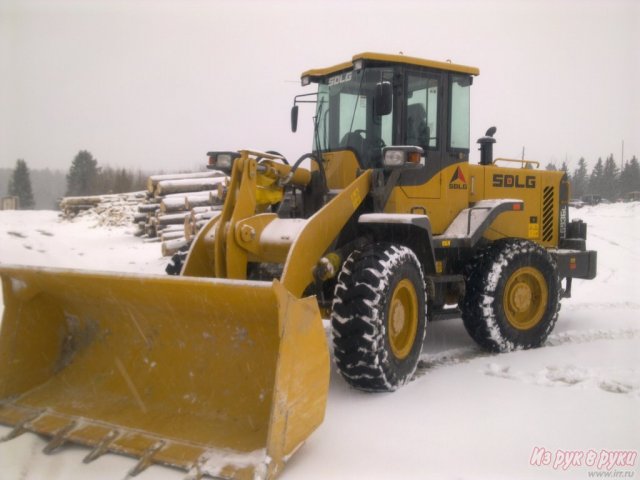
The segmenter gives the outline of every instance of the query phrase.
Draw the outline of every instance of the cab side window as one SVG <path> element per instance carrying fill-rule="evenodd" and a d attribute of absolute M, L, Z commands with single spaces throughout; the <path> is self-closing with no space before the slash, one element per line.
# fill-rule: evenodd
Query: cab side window
<path fill-rule="evenodd" d="M 451 77 L 450 93 L 451 91 L 450 118 L 450 129 L 449 148 L 452 150 L 469 150 L 470 146 L 470 90 L 471 80 L 469 76 L 457 75 Z"/>
<path fill-rule="evenodd" d="M 408 73 L 407 78 L 407 101 L 405 111 L 405 120 L 406 144 L 419 146 L 425 149 L 435 149 L 438 147 L 437 142 L 438 135 L 437 128 L 438 123 L 437 119 L 438 111 L 438 92 L 439 88 L 438 77 L 429 75 Z"/>

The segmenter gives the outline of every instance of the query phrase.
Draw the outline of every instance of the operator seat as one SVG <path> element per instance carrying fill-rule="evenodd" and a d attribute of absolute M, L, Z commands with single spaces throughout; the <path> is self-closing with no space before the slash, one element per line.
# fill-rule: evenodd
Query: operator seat
<path fill-rule="evenodd" d="M 429 144 L 429 130 L 427 126 L 427 120 L 425 107 L 419 103 L 408 105 L 407 110 L 407 135 L 406 139 L 407 145 L 415 145 L 427 148 Z"/>

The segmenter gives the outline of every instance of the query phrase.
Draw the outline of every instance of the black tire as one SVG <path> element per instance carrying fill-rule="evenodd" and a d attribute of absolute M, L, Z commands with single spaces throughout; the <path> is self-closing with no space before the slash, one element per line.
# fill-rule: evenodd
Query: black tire
<path fill-rule="evenodd" d="M 461 306 L 464 325 L 471 337 L 482 347 L 493 352 L 505 352 L 538 347 L 544 342 L 556 323 L 560 306 L 560 283 L 555 262 L 546 249 L 530 241 L 519 239 L 503 239 L 495 242 L 481 252 L 473 259 L 466 272 L 466 294 Z"/>
<path fill-rule="evenodd" d="M 171 259 L 165 268 L 165 272 L 169 275 L 173 275 L 177 276 L 181 274 L 181 271 L 188 254 L 189 250 L 189 246 L 182 246 L 171 258 Z"/>
<path fill-rule="evenodd" d="M 414 253 L 407 247 L 381 243 L 372 245 L 361 251 L 354 251 L 346 260 L 337 279 L 331 313 L 334 355 L 339 372 L 350 385 L 361 390 L 370 391 L 392 391 L 411 380 L 419 359 L 425 334 L 426 314 L 426 294 L 424 277 L 421 265 Z"/>

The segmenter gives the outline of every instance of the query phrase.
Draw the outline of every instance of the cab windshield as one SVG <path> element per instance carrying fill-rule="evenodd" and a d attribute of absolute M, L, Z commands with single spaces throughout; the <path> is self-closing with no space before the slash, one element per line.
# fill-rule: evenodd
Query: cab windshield
<path fill-rule="evenodd" d="M 324 79 L 319 84 L 316 115 L 316 133 L 314 141 L 314 151 L 325 151 L 351 149 L 356 155 L 364 168 L 375 166 L 381 159 L 381 147 L 392 144 L 392 114 L 380 115 L 376 112 L 374 101 L 376 85 L 382 82 L 393 82 L 393 72 L 392 68 L 369 68 L 360 70 L 343 72 Z"/>

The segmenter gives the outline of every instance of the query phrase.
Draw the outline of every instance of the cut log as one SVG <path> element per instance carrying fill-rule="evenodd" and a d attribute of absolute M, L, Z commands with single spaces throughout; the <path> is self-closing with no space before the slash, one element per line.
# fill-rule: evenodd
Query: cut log
<path fill-rule="evenodd" d="M 199 207 L 195 207 L 190 210 L 191 215 L 192 214 L 197 214 L 221 210 L 221 206 L 201 206 Z"/>
<path fill-rule="evenodd" d="M 209 178 L 213 178 L 225 176 L 223 172 L 215 170 L 210 170 L 202 172 L 197 172 L 178 174 L 169 174 L 153 175 L 148 178 L 147 183 L 148 192 L 155 193 L 158 183 L 162 181 L 188 179 Z"/>
<path fill-rule="evenodd" d="M 133 235 L 138 237 L 143 236 L 146 232 L 146 223 L 143 221 L 137 223 L 137 227 Z"/>
<path fill-rule="evenodd" d="M 185 218 L 183 226 L 183 232 L 184 236 L 187 241 L 191 241 L 196 233 L 191 220 L 191 216 L 189 216 Z"/>
<path fill-rule="evenodd" d="M 160 208 L 160 204 L 142 204 L 138 206 L 138 212 L 143 213 L 154 213 Z"/>
<path fill-rule="evenodd" d="M 72 196 L 70 197 L 65 197 L 61 199 L 60 205 L 76 206 L 79 205 L 83 206 L 88 205 L 93 205 L 93 206 L 97 205 L 103 201 L 103 196 Z"/>
<path fill-rule="evenodd" d="M 218 185 L 225 181 L 226 177 L 216 177 L 214 178 L 200 178 L 190 179 L 168 180 L 160 181 L 157 185 L 155 191 L 155 196 L 157 197 L 164 196 L 168 194 L 204 191 L 211 191 L 216 189 Z"/>
<path fill-rule="evenodd" d="M 179 238 L 177 239 L 169 240 L 162 243 L 161 249 L 163 256 L 170 256 L 174 254 L 183 247 L 187 246 L 190 243 L 184 238 Z"/>
<path fill-rule="evenodd" d="M 148 215 L 149 214 L 143 213 L 138 213 L 134 215 L 133 219 L 133 223 L 138 224 L 141 222 L 146 222 Z"/>
<path fill-rule="evenodd" d="M 155 238 L 157 235 L 157 218 L 155 217 L 150 217 L 147 222 L 145 227 L 145 231 L 146 235 L 150 238 Z"/>
<path fill-rule="evenodd" d="M 189 195 L 185 197 L 185 206 L 188 211 L 196 207 L 207 206 L 215 205 L 219 200 L 212 198 L 212 192 L 209 192 L 203 195 Z"/>
<path fill-rule="evenodd" d="M 96 207 L 96 205 L 92 204 L 75 204 L 71 205 L 63 205 L 62 210 L 67 214 L 74 214 L 74 215 L 81 211 L 85 210 L 89 210 Z"/>
<path fill-rule="evenodd" d="M 191 214 L 188 212 L 183 212 L 181 213 L 176 213 L 159 215 L 156 217 L 158 225 L 173 225 L 177 224 L 182 225 L 186 217 Z"/>
<path fill-rule="evenodd" d="M 175 196 L 177 197 L 165 198 L 160 202 L 160 211 L 163 213 L 175 213 L 185 211 L 187 210 L 186 205 L 186 201 L 184 196 Z"/>
<path fill-rule="evenodd" d="M 185 220 L 184 230 L 186 239 L 191 240 L 203 226 L 207 224 L 211 219 L 219 215 L 221 208 L 216 208 L 203 212 L 199 213 L 195 213 L 196 208 L 192 210 L 191 215 L 187 218 Z"/>
<path fill-rule="evenodd" d="M 185 238 L 183 229 L 179 230 L 165 231 L 163 230 L 160 236 L 162 242 L 164 242 L 180 238 Z"/>
<path fill-rule="evenodd" d="M 167 225 L 162 225 L 162 234 L 168 233 L 171 232 L 182 232 L 184 228 L 182 224 L 171 224 Z"/>

